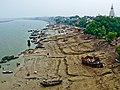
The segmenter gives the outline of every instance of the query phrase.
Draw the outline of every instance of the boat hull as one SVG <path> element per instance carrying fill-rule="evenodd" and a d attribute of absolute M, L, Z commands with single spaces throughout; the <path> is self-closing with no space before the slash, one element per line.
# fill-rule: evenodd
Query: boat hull
<path fill-rule="evenodd" d="M 47 87 L 54 86 L 62 83 L 62 80 L 55 80 L 51 81 L 44 81 L 40 83 L 42 86 Z"/>

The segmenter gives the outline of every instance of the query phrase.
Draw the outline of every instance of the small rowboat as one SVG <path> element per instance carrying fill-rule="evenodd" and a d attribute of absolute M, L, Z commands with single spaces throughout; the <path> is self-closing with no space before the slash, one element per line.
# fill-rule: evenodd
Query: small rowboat
<path fill-rule="evenodd" d="M 12 71 L 11 71 L 7 70 L 9 71 L 4 71 L 1 73 L 6 74 L 10 74 L 14 72 Z"/>
<path fill-rule="evenodd" d="M 40 83 L 41 85 L 45 87 L 54 86 L 62 83 L 62 80 L 54 80 L 50 81 L 44 81 Z"/>

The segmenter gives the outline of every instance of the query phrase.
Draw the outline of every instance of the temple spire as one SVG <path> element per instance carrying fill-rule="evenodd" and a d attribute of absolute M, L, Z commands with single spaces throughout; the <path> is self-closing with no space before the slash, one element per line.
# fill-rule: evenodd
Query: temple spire
<path fill-rule="evenodd" d="M 111 18 L 114 18 L 115 16 L 113 5 L 112 3 L 111 9 L 109 15 Z"/>

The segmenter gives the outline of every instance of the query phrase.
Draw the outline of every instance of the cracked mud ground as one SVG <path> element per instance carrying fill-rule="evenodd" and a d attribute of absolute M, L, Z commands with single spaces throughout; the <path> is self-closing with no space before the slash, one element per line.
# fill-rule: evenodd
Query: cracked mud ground
<path fill-rule="evenodd" d="M 40 49 L 36 49 L 33 54 L 28 54 L 24 55 L 24 62 L 21 68 L 14 74 L 13 81 L 11 84 L 10 90 L 120 90 L 120 64 L 117 63 L 113 60 L 116 58 L 116 54 L 112 52 L 114 52 L 115 46 L 110 46 L 105 40 L 101 39 L 96 39 L 84 40 L 84 39 L 81 34 L 66 34 L 68 35 L 64 35 L 56 36 L 46 39 L 42 42 L 45 48 Z M 87 66 L 82 65 L 81 62 L 81 57 L 86 55 L 90 55 L 99 57 L 104 65 L 104 68 L 94 68 Z M 42 87 L 39 83 L 46 79 L 48 80 L 61 79 L 64 81 L 59 85 L 58 85 L 50 87 Z M 28 71 L 30 74 L 30 76 L 27 76 Z M 34 74 L 34 71 L 37 71 L 37 74 Z M 114 57 L 113 58 L 113 54 L 114 54 Z"/>

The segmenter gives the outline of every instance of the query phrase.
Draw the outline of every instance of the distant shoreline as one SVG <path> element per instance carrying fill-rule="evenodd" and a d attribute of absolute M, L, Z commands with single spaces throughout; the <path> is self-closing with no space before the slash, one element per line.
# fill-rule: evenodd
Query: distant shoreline
<path fill-rule="evenodd" d="M 4 21 L 0 21 L 0 23 L 10 22 L 14 20 L 2 20 Z"/>

